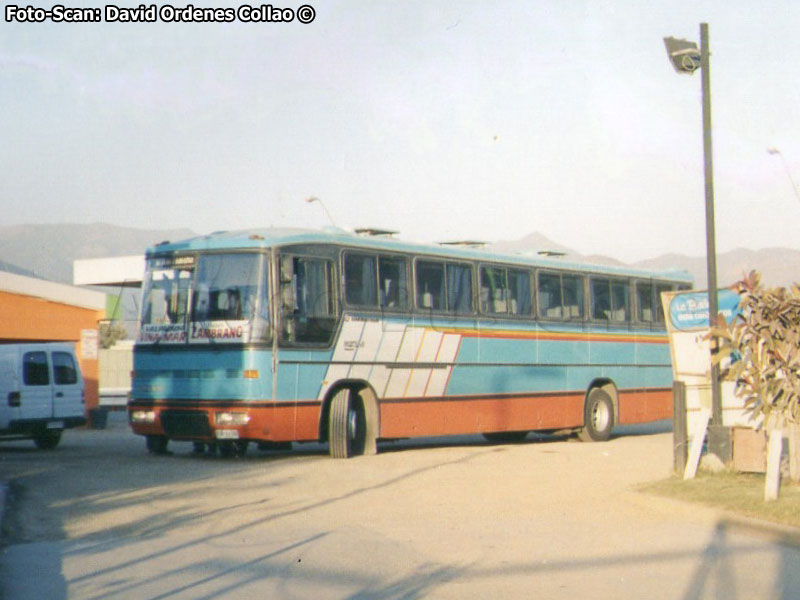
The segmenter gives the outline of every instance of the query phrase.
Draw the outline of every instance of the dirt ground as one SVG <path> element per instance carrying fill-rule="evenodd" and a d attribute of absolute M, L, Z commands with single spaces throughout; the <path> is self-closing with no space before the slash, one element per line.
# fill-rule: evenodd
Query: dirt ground
<path fill-rule="evenodd" d="M 671 436 L 663 426 L 627 429 L 607 443 L 586 444 L 567 439 L 531 435 L 521 444 L 490 444 L 477 437 L 380 445 L 378 456 L 344 460 L 330 460 L 321 446 L 302 447 L 291 453 L 251 453 L 237 460 L 192 456 L 190 444 L 172 444 L 172 456 L 147 456 L 142 440 L 115 423 L 108 430 L 67 432 L 60 448 L 48 455 L 22 443 L 0 445 L 0 477 L 10 482 L 11 512 L 5 524 L 8 536 L 1 563 L 6 573 L 5 599 L 54 598 L 465 598 L 505 597 L 582 598 L 792 598 L 800 596 L 800 553 L 764 528 L 734 521 L 719 513 L 636 493 L 637 484 L 669 476 L 672 464 Z"/>

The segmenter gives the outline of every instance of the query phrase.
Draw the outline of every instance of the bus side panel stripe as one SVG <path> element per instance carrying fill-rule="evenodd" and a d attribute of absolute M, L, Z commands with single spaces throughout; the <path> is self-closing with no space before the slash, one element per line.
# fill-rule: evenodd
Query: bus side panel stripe
<path fill-rule="evenodd" d="M 363 321 L 353 320 L 345 318 L 339 334 L 339 338 L 331 359 L 332 363 L 329 367 L 321 386 L 318 398 L 323 399 L 330 385 L 339 380 L 348 378 L 354 358 L 360 342 L 365 324 Z"/>
<path fill-rule="evenodd" d="M 358 363 L 366 363 L 352 366 L 349 375 L 350 379 L 359 379 L 368 380 L 372 369 L 372 365 L 368 363 L 374 362 L 376 356 L 378 352 L 382 337 L 382 331 L 381 322 L 377 320 L 373 320 L 365 323 L 358 343 L 358 347 L 353 360 Z"/>
<path fill-rule="evenodd" d="M 466 434 L 485 432 L 566 428 L 582 426 L 584 394 L 572 393 L 555 395 L 519 396 L 500 398 L 473 398 L 456 401 L 440 399 L 390 402 L 381 404 L 381 436 L 386 438 Z"/>
<path fill-rule="evenodd" d="M 403 330 L 389 329 L 383 331 L 381 343 L 376 355 L 376 364 L 373 368 L 369 380 L 379 398 L 384 397 L 389 383 L 392 372 L 389 366 L 390 363 L 394 363 L 403 338 Z"/>
<path fill-rule="evenodd" d="M 447 385 L 452 371 L 452 362 L 454 364 L 462 336 L 453 334 L 445 334 L 442 339 L 439 350 L 435 359 L 435 363 L 443 363 L 449 365 L 443 369 L 432 369 L 426 392 L 426 396 L 442 396 L 445 394 Z"/>
<path fill-rule="evenodd" d="M 657 389 L 651 390 L 640 389 L 636 390 L 620 390 L 619 395 L 619 424 L 625 424 L 642 423 L 671 418 L 673 413 L 673 398 L 671 389 Z"/>
<path fill-rule="evenodd" d="M 425 329 L 419 349 L 415 358 L 415 363 L 419 363 L 430 364 L 434 362 L 443 337 L 443 333 L 430 329 Z M 406 390 L 405 396 L 424 396 L 427 385 L 432 371 L 431 367 L 413 368 Z"/>
<path fill-rule="evenodd" d="M 421 342 L 424 330 L 420 328 L 408 326 L 405 330 L 403 338 L 397 354 L 396 361 L 409 364 L 414 362 Z M 411 374 L 411 369 L 407 368 L 393 368 L 390 380 L 385 393 L 385 397 L 402 397 L 405 393 Z"/>

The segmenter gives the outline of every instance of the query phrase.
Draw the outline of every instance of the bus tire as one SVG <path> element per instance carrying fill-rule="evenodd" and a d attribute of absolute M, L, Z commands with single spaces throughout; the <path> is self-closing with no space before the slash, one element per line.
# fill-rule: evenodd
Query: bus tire
<path fill-rule="evenodd" d="M 245 456 L 249 445 L 248 440 L 239 440 L 235 441 L 218 443 L 218 449 L 220 457 L 228 459 L 233 458 L 240 458 Z"/>
<path fill-rule="evenodd" d="M 61 438 L 62 432 L 61 430 L 45 430 L 36 434 L 34 438 L 34 442 L 37 448 L 44 450 L 53 450 L 59 443 Z"/>
<path fill-rule="evenodd" d="M 168 438 L 162 435 L 146 435 L 146 448 L 151 454 L 162 455 L 167 454 Z"/>
<path fill-rule="evenodd" d="M 349 388 L 342 388 L 332 397 L 329 415 L 329 450 L 331 458 L 347 458 L 364 453 L 365 439 L 366 439 L 366 422 L 363 407 L 357 394 L 353 393 Z"/>
<path fill-rule="evenodd" d="M 614 424 L 614 417 L 613 402 L 609 394 L 604 390 L 600 388 L 593 388 L 589 393 L 586 400 L 584 411 L 584 427 L 578 432 L 578 438 L 582 441 L 586 442 L 607 441 L 610 437 Z"/>

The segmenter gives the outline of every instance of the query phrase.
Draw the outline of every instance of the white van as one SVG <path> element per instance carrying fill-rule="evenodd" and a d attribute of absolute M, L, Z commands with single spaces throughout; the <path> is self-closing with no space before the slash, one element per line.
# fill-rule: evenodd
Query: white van
<path fill-rule="evenodd" d="M 66 428 L 84 425 L 86 421 L 85 410 L 84 383 L 72 343 L 23 343 L 0 345 L 0 439 L 33 439 L 38 448 L 51 449 L 58 445 L 62 432 Z"/>

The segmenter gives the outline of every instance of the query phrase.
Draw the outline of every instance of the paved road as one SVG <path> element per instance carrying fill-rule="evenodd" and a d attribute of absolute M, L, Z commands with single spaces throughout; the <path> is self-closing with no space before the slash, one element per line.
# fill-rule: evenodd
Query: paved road
<path fill-rule="evenodd" d="M 769 533 L 731 521 L 714 512 L 647 497 L 630 490 L 640 482 L 667 477 L 671 468 L 671 435 L 658 428 L 651 434 L 635 429 L 604 444 L 583 444 L 563 439 L 532 438 L 521 445 L 490 445 L 477 438 L 461 438 L 450 444 L 410 443 L 383 446 L 378 456 L 335 462 L 320 447 L 312 446 L 290 454 L 252 452 L 242 459 L 193 458 L 189 444 L 174 444 L 171 457 L 147 456 L 143 442 L 118 423 L 103 431 L 67 431 L 58 450 L 46 454 L 23 442 L 0 444 L 0 479 L 10 480 L 7 525 L 10 536 L 1 558 L 5 600 L 56 599 L 377 598 L 604 598 L 733 599 L 800 598 L 800 552 Z"/>

